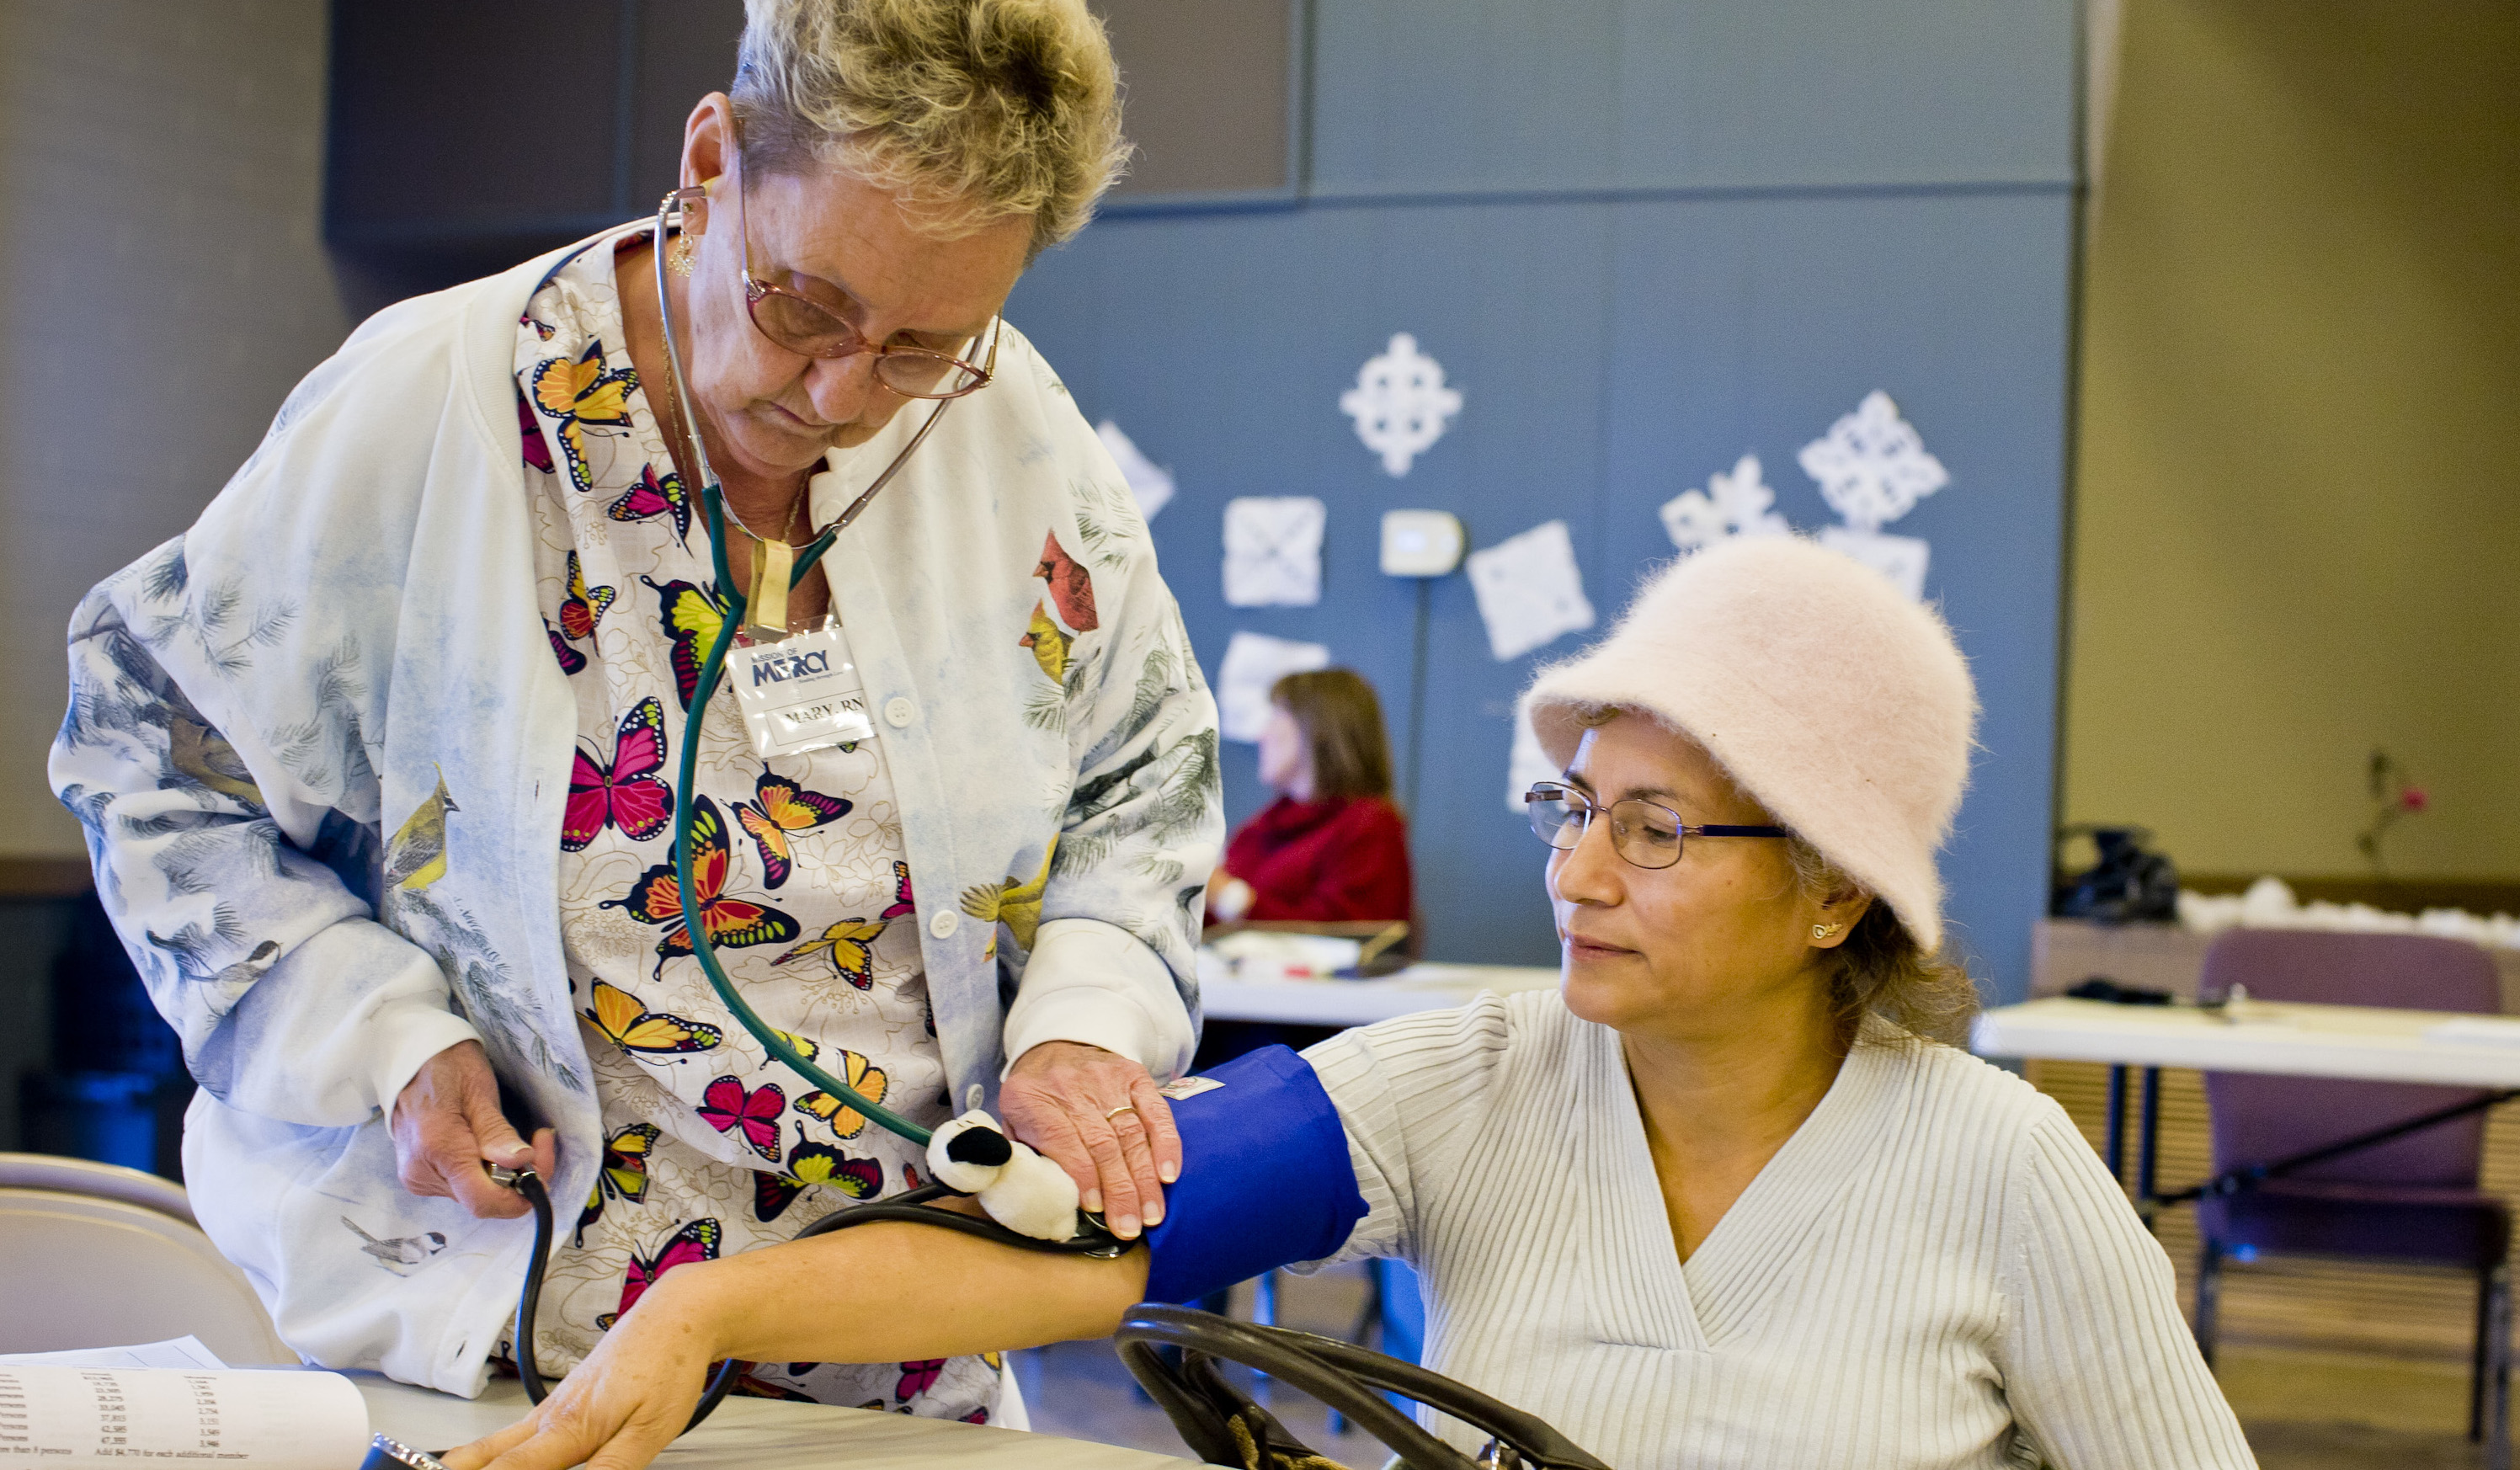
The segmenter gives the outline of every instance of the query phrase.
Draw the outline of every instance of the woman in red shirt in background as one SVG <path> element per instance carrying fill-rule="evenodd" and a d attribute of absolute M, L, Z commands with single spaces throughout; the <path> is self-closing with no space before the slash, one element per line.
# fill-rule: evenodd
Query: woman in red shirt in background
<path fill-rule="evenodd" d="M 1271 687 L 1272 714 L 1258 740 L 1259 776 L 1279 796 L 1234 834 L 1210 891 L 1209 912 L 1213 920 L 1406 921 L 1412 915 L 1412 883 L 1404 819 L 1391 800 L 1391 761 L 1378 700 L 1371 684 L 1350 669 L 1334 668 L 1287 675 Z"/>

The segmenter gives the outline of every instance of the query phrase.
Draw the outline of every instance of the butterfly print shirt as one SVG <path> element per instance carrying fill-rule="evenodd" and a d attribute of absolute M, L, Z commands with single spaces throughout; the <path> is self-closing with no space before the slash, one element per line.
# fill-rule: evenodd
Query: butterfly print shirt
<path fill-rule="evenodd" d="M 900 1159 L 772 1071 L 689 980 L 658 825 L 677 769 L 689 650 L 717 621 L 698 525 L 618 345 L 606 253 L 566 289 L 591 315 L 536 317 L 526 305 L 595 241 L 378 313 L 292 391 L 260 444 L 192 525 L 93 589 L 68 629 L 69 707 L 50 756 L 53 788 L 84 828 L 104 903 L 202 1087 L 185 1135 L 202 1227 L 256 1282 L 284 1339 L 312 1360 L 472 1396 L 506 1329 L 531 1231 L 402 1185 L 387 1118 L 400 1091 L 432 1054 L 472 1041 L 560 1140 L 554 1194 L 568 1217 L 597 1203 L 582 1248 L 613 1253 L 561 1312 L 582 1339 L 656 1276 L 865 1185 L 901 1186 Z M 1049 363 L 1008 325 L 994 380 L 949 413 L 824 562 L 882 734 L 863 762 L 757 765 L 713 744 L 700 782 L 704 908 L 736 973 L 833 1068 L 875 1071 L 912 1111 L 996 1090 L 1010 1058 L 1048 1039 L 1090 1042 L 1173 1076 L 1194 1049 L 1196 905 L 1223 837 L 1215 709 L 1127 485 Z M 911 411 L 808 481 L 813 520 L 829 521 L 927 421 Z M 871 1373 L 863 1402 L 911 1403 L 931 1381 L 927 1368 Z M 912 892 L 874 849 L 897 842 Z"/>
<path fill-rule="evenodd" d="M 787 1240 L 833 1207 L 909 1188 L 921 1152 L 774 1063 L 715 996 L 690 951 L 671 865 L 673 793 L 697 652 L 716 631 L 713 573 L 704 519 L 693 515 L 626 351 L 608 249 L 585 252 L 532 296 L 517 335 L 520 425 L 530 414 L 534 550 L 542 604 L 577 708 L 578 743 L 561 838 L 561 932 L 589 1050 L 606 1141 L 605 1170 L 550 1263 L 535 1346 L 546 1374 L 581 1359 L 654 1277 L 678 1265 Z M 766 762 L 754 754 L 729 683 L 715 696 L 699 732 L 694 880 L 720 959 L 756 1010 L 822 1065 L 907 1117 L 931 1125 L 947 1115 L 895 793 L 880 739 Z M 902 1365 L 758 1364 L 756 1379 L 826 1402 L 959 1418 L 989 1407 L 998 1374 L 973 1357 L 906 1374 Z"/>

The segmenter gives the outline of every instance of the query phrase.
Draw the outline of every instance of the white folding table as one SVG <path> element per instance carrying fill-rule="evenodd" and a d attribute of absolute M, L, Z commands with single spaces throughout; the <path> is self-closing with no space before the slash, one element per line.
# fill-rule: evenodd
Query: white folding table
<path fill-rule="evenodd" d="M 2113 1176 L 2123 1179 L 2126 1074 L 2131 1067 L 2142 1069 L 2136 1196 L 2140 1206 L 2153 1203 L 2160 1068 L 2182 1067 L 2201 1070 L 2429 1084 L 2506 1091 L 2520 1088 L 2520 1018 L 2393 1008 L 2248 1001 L 2227 1011 L 2184 1005 L 2132 1005 L 2066 998 L 2048 998 L 1984 1011 L 1976 1023 L 1971 1048 L 1983 1056 L 2097 1062 L 2111 1066 L 2106 1154 Z"/>
<path fill-rule="evenodd" d="M 1201 1008 L 1212 1019 L 1339 1027 L 1363 1025 L 1419 1011 L 1462 1005 L 1485 990 L 1506 993 L 1557 987 L 1558 968 L 1420 962 L 1376 979 L 1269 980 L 1265 981 L 1208 980 L 1201 985 Z"/>
<path fill-rule="evenodd" d="M 678 1441 L 657 1459 L 658 1470 L 821 1470 L 843 1462 L 853 1470 L 1193 1470 L 1193 1461 L 1086 1441 L 842 1407 L 730 1397 L 704 1425 Z M 362 1372 L 349 1375 L 367 1401 L 372 1428 L 417 1448 L 437 1451 L 463 1445 L 514 1422 L 529 1409 L 521 1386 L 514 1381 L 494 1382 L 481 1399 L 469 1401 Z"/>

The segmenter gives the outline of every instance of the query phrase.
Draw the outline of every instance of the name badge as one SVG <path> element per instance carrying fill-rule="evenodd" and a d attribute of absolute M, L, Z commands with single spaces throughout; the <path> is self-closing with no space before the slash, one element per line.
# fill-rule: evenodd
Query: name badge
<path fill-rule="evenodd" d="M 728 655 L 728 676 L 757 754 L 765 758 L 798 754 L 873 738 L 877 731 L 866 707 L 864 687 L 842 629 L 827 618 L 823 626 L 769 643 L 739 645 Z"/>

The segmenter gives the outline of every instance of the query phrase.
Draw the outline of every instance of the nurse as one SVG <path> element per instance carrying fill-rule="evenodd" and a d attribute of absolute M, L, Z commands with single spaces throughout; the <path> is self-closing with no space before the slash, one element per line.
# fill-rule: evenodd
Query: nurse
<path fill-rule="evenodd" d="M 1943 935 L 1936 861 L 1966 777 L 1975 700 L 1967 669 L 1942 621 L 1859 563 L 1805 542 L 1762 539 L 1725 543 L 1659 574 L 1602 645 L 1539 676 L 1523 704 L 1560 776 L 1528 794 L 1563 957 L 1562 987 L 1349 1031 L 1306 1053 L 1340 1126 L 1308 1161 L 1203 1159 L 1197 1127 L 1172 1219 L 1151 1238 L 1159 1286 L 1244 1214 L 1276 1209 L 1303 1181 L 1328 1211 L 1361 1192 L 1326 1241 L 1289 1235 L 1281 1258 L 1404 1257 L 1429 1289 L 1428 1365 L 1540 1416 L 1620 1470 L 1708 1465 L 2235 1470 L 2254 1461 L 2178 1312 L 2169 1261 L 2055 1102 L 1957 1047 L 1976 1002 L 1967 976 L 1937 957 Z M 455 1470 L 555 1470 L 604 1449 L 608 1470 L 640 1465 L 684 1422 L 712 1358 L 922 1356 L 1106 1333 L 1147 1282 L 1147 1252 L 1104 1263 L 1042 1258 L 915 1225 L 879 1225 L 674 1272 L 534 1416 L 451 1456 Z"/>
<path fill-rule="evenodd" d="M 259 449 L 192 528 L 94 591 L 70 630 L 71 706 L 52 757 L 57 791 L 86 827 L 102 895 L 203 1089 L 187 1124 L 185 1170 L 203 1227 L 256 1283 L 286 1341 L 314 1360 L 472 1395 L 496 1359 L 531 1352 L 550 1375 L 580 1359 L 669 1270 L 785 1241 L 835 1205 L 900 1192 L 925 1162 L 855 1110 L 772 1062 L 700 974 L 672 860 L 675 797 L 693 797 L 692 879 L 699 919 L 748 1003 L 824 1069 L 917 1123 L 936 1123 L 979 1093 L 1063 1166 L 1123 1237 L 1155 1221 L 1177 1151 L 1155 1081 L 1189 1065 L 1199 898 L 1221 837 L 1214 711 L 1127 488 L 1048 363 L 998 314 L 1023 268 L 1081 228 L 1125 160 L 1110 51 L 1083 0 L 748 0 L 738 76 L 688 113 L 678 234 L 656 243 L 645 223 L 378 315 L 293 392 Z M 836 623 L 855 663 L 854 725 L 842 743 L 763 753 L 730 687 L 693 711 L 698 666 L 732 605 L 711 554 L 723 552 L 760 641 Z M 790 1359 L 755 1374 L 781 1391 L 940 1416 L 1005 1415 L 997 1368 L 968 1355 L 922 1371 Z M 532 1162 L 563 1213 L 531 1345 L 506 1340 L 531 1233 L 483 1166 Z M 899 470 L 793 590 L 775 570 L 879 482 Z M 730 524 L 713 549 L 703 465 L 721 475 Z"/>

